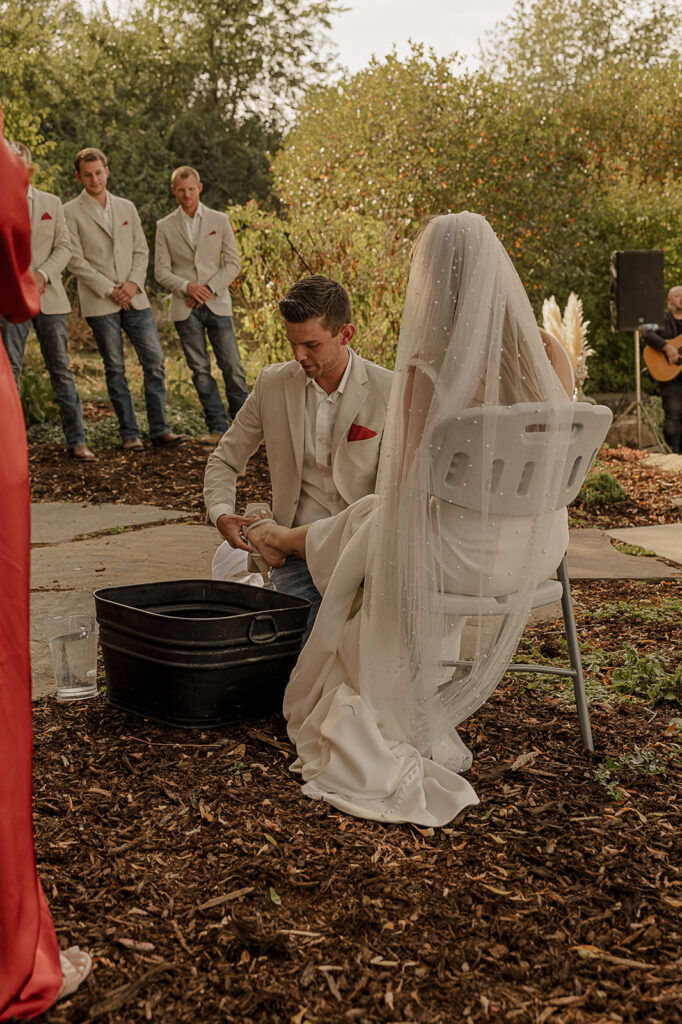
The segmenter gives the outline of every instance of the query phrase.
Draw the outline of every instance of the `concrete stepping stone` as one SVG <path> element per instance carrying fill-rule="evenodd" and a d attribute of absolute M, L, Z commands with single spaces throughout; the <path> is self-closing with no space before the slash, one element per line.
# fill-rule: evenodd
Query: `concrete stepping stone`
<path fill-rule="evenodd" d="M 167 510 L 147 505 L 101 504 L 72 504 L 61 502 L 32 503 L 31 510 L 31 540 L 33 544 L 57 544 L 101 531 L 153 523 L 160 523 L 189 517 L 192 513 L 173 510 Z"/>

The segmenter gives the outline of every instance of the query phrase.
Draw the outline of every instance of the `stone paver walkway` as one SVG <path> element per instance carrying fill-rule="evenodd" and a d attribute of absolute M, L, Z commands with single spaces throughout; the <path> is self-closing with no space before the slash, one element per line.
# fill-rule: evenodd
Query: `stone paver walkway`
<path fill-rule="evenodd" d="M 682 562 L 682 523 L 664 524 L 655 526 L 626 528 L 607 531 L 609 536 L 626 543 L 638 546 L 646 550 L 653 551 L 657 557 Z"/>
<path fill-rule="evenodd" d="M 185 513 L 144 506 L 39 503 L 32 506 L 31 645 L 34 699 L 56 692 L 44 625 L 45 614 L 94 609 L 93 590 L 106 587 L 174 579 L 210 578 L 212 558 L 220 540 L 218 532 Z M 608 532 L 612 535 L 646 548 L 681 565 L 679 571 L 654 558 L 621 555 L 604 532 L 594 529 L 571 531 L 567 565 L 571 579 L 662 579 L 682 572 L 682 526 L 668 525 Z M 539 618 L 560 615 L 559 605 L 540 610 Z"/>

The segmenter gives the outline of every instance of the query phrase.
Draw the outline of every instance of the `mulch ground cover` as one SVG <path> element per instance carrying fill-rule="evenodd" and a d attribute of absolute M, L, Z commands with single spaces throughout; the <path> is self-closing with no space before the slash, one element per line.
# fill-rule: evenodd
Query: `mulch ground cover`
<path fill-rule="evenodd" d="M 682 515 L 682 473 L 674 471 L 662 471 L 657 468 L 641 465 L 641 459 L 648 453 L 635 449 L 620 447 L 601 449 L 599 456 L 599 464 L 618 480 L 626 493 L 626 499 L 603 506 L 591 507 L 575 502 L 570 511 L 575 526 L 594 526 L 605 529 L 653 525 L 679 522 Z"/>
<path fill-rule="evenodd" d="M 365 822 L 303 797 L 289 766 L 295 757 L 279 715 L 206 732 L 173 730 L 111 709 L 104 698 L 69 706 L 50 699 L 34 705 L 36 847 L 39 871 L 63 947 L 76 942 L 94 954 L 94 971 L 82 989 L 41 1017 L 50 1024 L 107 1024 L 225 1022 L 229 1024 L 331 1024 L 377 1022 L 568 1024 L 674 1024 L 682 1019 L 680 785 L 682 766 L 679 706 L 618 699 L 610 693 L 609 657 L 615 664 L 626 641 L 671 663 L 679 662 L 679 620 L 653 612 L 682 602 L 682 581 L 581 581 L 573 585 L 582 642 L 601 653 L 599 684 L 590 706 L 596 752 L 592 756 L 581 749 L 575 710 L 563 685 L 506 677 L 492 698 L 460 729 L 475 758 L 468 775 L 482 803 L 438 831 Z M 194 442 L 165 453 L 151 449 L 138 457 L 103 451 L 94 467 L 71 463 L 57 448 L 31 450 L 33 499 L 144 502 L 202 513 L 199 493 L 207 451 Z M 563 656 L 561 623 L 548 622 L 527 630 L 523 644 L 549 657 Z M 269 497 L 266 465 L 259 454 L 240 483 L 241 501 Z M 619 607 L 619 618 L 602 620 L 596 614 L 607 604 Z M 645 509 L 645 487 L 630 500 Z"/>
<path fill-rule="evenodd" d="M 29 453 L 32 499 L 36 501 L 66 501 L 95 503 L 122 502 L 129 504 L 150 504 L 164 508 L 184 510 L 202 516 L 206 513 L 203 498 L 203 481 L 206 462 L 211 449 L 194 440 L 190 440 L 174 448 L 160 449 L 147 444 L 144 451 L 134 454 L 115 449 L 100 449 L 95 462 L 85 463 L 70 459 L 62 445 L 35 445 L 30 447 Z M 238 481 L 237 505 L 240 509 L 250 501 L 271 501 L 271 489 L 264 448 L 260 448 L 250 460 L 244 477 Z"/>
<path fill-rule="evenodd" d="M 63 447 L 56 445 L 37 445 L 30 448 L 30 461 L 33 501 L 81 501 L 97 503 L 123 501 L 130 504 L 152 504 L 165 508 L 181 509 L 204 515 L 202 494 L 204 470 L 210 450 L 192 439 L 176 449 L 160 450 L 147 445 L 144 452 L 131 455 L 116 449 L 99 450 L 96 463 L 80 463 L 68 458 Z M 586 506 L 576 502 L 570 511 L 575 526 L 594 526 L 604 529 L 678 522 L 682 514 L 682 474 L 642 466 L 640 460 L 645 453 L 629 448 L 602 449 L 598 461 L 623 485 L 627 498 L 604 506 Z M 247 466 L 245 475 L 239 482 L 236 507 L 241 508 L 249 501 L 269 501 L 271 494 L 265 449 L 260 447 Z"/>

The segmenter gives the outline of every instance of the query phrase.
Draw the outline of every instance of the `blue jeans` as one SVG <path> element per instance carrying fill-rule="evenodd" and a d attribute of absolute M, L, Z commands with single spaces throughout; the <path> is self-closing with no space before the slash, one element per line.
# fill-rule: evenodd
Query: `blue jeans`
<path fill-rule="evenodd" d="M 312 603 L 308 618 L 306 631 L 303 638 L 303 644 L 307 641 L 313 626 L 322 598 L 313 581 L 305 561 L 297 556 L 291 556 L 286 559 L 284 566 L 273 568 L 270 573 L 270 577 L 277 590 L 291 595 L 307 599 Z"/>
<path fill-rule="evenodd" d="M 216 382 L 211 374 L 210 357 L 206 342 L 207 334 L 223 377 L 230 415 L 233 419 L 249 397 L 231 316 L 217 316 L 205 305 L 192 309 L 188 318 L 175 324 L 188 365 L 192 373 L 192 379 L 202 405 L 207 426 L 211 433 L 224 433 L 228 426 L 227 416 Z"/>
<path fill-rule="evenodd" d="M 682 373 L 672 380 L 659 382 L 658 387 L 661 395 L 664 412 L 664 421 L 663 430 L 666 441 L 674 453 L 682 453 Z"/>
<path fill-rule="evenodd" d="M 143 370 L 145 400 L 150 436 L 154 438 L 168 432 L 165 410 L 165 395 L 164 356 L 152 311 L 148 308 L 140 310 L 130 309 L 104 315 L 85 318 L 91 328 L 104 364 L 106 384 L 111 403 L 118 418 L 122 441 L 138 438 L 140 434 L 125 371 L 122 331 L 126 333 L 136 352 Z"/>
<path fill-rule="evenodd" d="M 2 336 L 18 387 L 23 365 L 26 342 L 32 323 L 38 339 L 45 365 L 48 370 L 55 399 L 58 405 L 67 446 L 71 448 L 85 443 L 81 401 L 72 375 L 68 353 L 68 339 L 65 314 L 39 314 L 33 319 L 17 325 L 2 320 Z"/>

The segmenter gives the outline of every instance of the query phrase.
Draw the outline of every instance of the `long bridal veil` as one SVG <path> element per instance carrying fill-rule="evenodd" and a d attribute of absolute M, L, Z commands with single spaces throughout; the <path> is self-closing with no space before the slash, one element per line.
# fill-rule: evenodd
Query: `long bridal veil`
<path fill-rule="evenodd" d="M 557 476 L 555 468 L 565 460 L 571 404 L 548 360 L 528 298 L 504 248 L 483 216 L 465 213 L 437 217 L 430 221 L 414 248 L 399 341 L 396 371 L 384 434 L 377 486 L 377 502 L 371 528 L 360 634 L 360 695 L 373 709 L 380 727 L 411 742 L 420 752 L 456 770 L 468 765 L 466 749 L 452 740 L 455 727 L 489 697 L 509 663 L 526 620 L 555 519 Z M 524 568 L 510 580 L 514 593 L 508 616 L 497 636 L 482 617 L 469 619 L 470 666 L 453 675 L 442 664 L 459 626 L 444 611 L 441 593 L 456 588 L 448 577 L 449 539 L 466 513 L 433 498 L 430 477 L 436 439 L 459 412 L 475 406 L 506 406 L 524 402 L 549 402 L 557 412 L 544 434 L 537 471 L 541 476 L 543 500 L 525 529 L 514 539 L 513 563 Z M 498 527 L 482 485 L 470 546 L 474 563 L 477 544 L 483 552 Z M 475 596 L 489 596 L 496 585 L 483 558 L 465 592 Z M 495 451 L 495 424 L 487 426 L 486 446 Z"/>

